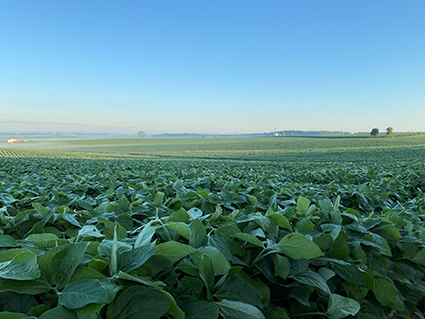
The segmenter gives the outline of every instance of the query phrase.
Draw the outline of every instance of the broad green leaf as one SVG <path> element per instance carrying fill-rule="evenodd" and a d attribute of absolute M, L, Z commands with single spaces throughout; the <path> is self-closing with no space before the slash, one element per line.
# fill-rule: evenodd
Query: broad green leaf
<path fill-rule="evenodd" d="M 131 207 L 131 203 L 128 201 L 127 197 L 123 194 L 122 194 L 119 199 L 118 203 L 119 207 L 123 212 L 127 212 L 130 208 Z"/>
<path fill-rule="evenodd" d="M 222 215 L 223 210 L 220 205 L 216 205 L 216 208 L 214 213 L 211 217 L 209 221 L 211 223 L 209 224 L 214 224 L 215 221 L 219 219 L 218 218 Z"/>
<path fill-rule="evenodd" d="M 62 306 L 58 306 L 58 307 L 53 308 L 43 313 L 39 318 L 40 319 L 78 319 L 74 310 L 69 310 L 66 308 Z"/>
<path fill-rule="evenodd" d="M 172 263 L 174 263 L 196 250 L 192 247 L 175 241 L 169 241 L 160 244 L 156 246 L 155 251 L 155 255 L 162 255 L 166 258 Z"/>
<path fill-rule="evenodd" d="M 155 248 L 154 244 L 149 244 L 144 246 L 140 246 L 137 248 L 131 250 L 125 251 L 118 255 L 118 270 L 125 272 L 129 272 L 138 268 L 141 266 L 154 254 Z"/>
<path fill-rule="evenodd" d="M 169 308 L 166 313 L 168 315 L 175 319 L 184 319 L 186 318 L 185 314 L 177 304 L 173 296 L 168 292 L 164 290 L 161 290 L 161 292 L 167 296 L 171 303 Z"/>
<path fill-rule="evenodd" d="M 148 222 L 150 223 L 146 224 L 139 234 L 136 238 L 136 241 L 134 245 L 134 248 L 138 248 L 139 247 L 148 245 L 150 243 L 153 236 L 155 234 L 156 228 L 151 226 L 152 222 Z"/>
<path fill-rule="evenodd" d="M 35 295 L 41 294 L 49 291 L 53 288 L 49 284 L 45 279 L 25 280 L 20 281 L 7 279 L 0 281 L 0 292 L 14 292 L 22 294 Z"/>
<path fill-rule="evenodd" d="M 84 279 L 97 279 L 102 281 L 110 279 L 109 278 L 109 277 L 94 269 L 89 267 L 78 267 L 75 271 L 73 275 L 70 280 L 70 282 L 72 282 Z"/>
<path fill-rule="evenodd" d="M 154 201 L 155 206 L 161 206 L 163 202 L 163 200 L 165 196 L 166 195 L 162 192 L 158 192 L 155 194 Z"/>
<path fill-rule="evenodd" d="M 381 253 L 387 256 L 391 257 L 392 255 L 391 250 L 389 246 L 387 241 L 381 236 L 377 234 L 372 233 L 364 235 L 361 239 L 360 237 L 359 242 L 360 242 L 364 245 L 375 247 L 380 250 Z"/>
<path fill-rule="evenodd" d="M 0 319 L 21 319 L 28 318 L 26 314 L 20 313 L 15 313 L 4 311 L 3 310 L 0 314 Z"/>
<path fill-rule="evenodd" d="M 47 252 L 39 258 L 40 269 L 52 285 L 57 285 L 58 289 L 61 289 L 68 283 L 74 272 L 82 260 L 88 243 L 79 243 L 77 244 L 69 244 L 56 247 Z"/>
<path fill-rule="evenodd" d="M 230 239 L 219 236 L 213 235 L 208 235 L 208 246 L 211 246 L 216 248 L 225 256 L 228 261 L 232 260 L 233 256 L 233 254 L 230 248 Z"/>
<path fill-rule="evenodd" d="M 216 292 L 214 296 L 219 299 L 225 299 L 243 302 L 257 307 L 262 308 L 268 305 L 270 301 L 270 290 L 266 283 L 265 283 L 259 278 L 251 278 L 245 272 L 241 271 L 236 274 L 232 276 L 228 276 L 224 282 L 218 287 Z"/>
<path fill-rule="evenodd" d="M 206 254 L 211 260 L 214 271 L 214 276 L 223 275 L 229 271 L 231 267 L 228 261 L 220 251 L 214 247 L 206 246 L 208 247 L 202 247 L 191 253 L 192 260 L 198 268 L 202 260 L 203 254 Z"/>
<path fill-rule="evenodd" d="M 119 295 L 114 304 L 108 311 L 107 318 L 110 319 L 159 319 L 169 310 L 171 303 L 170 299 L 162 292 L 156 289 L 143 286 L 133 286 L 126 289 Z"/>
<path fill-rule="evenodd" d="M 20 281 L 23 280 L 32 280 L 37 279 L 41 274 L 37 262 L 37 257 L 32 253 L 28 251 L 25 251 L 15 256 L 12 260 L 0 263 L 0 278 L 16 280 Z"/>
<path fill-rule="evenodd" d="M 202 223 L 199 219 L 194 219 L 191 223 L 189 227 L 190 227 L 190 235 L 189 242 L 190 246 L 195 247 L 193 248 L 198 248 L 207 244 L 208 240 L 208 238 L 206 234 L 206 231 Z"/>
<path fill-rule="evenodd" d="M 239 301 L 232 301 L 224 299 L 215 304 L 218 305 L 220 314 L 222 315 L 224 319 L 265 319 L 265 317 L 259 309 L 249 304 L 244 303 Z"/>
<path fill-rule="evenodd" d="M 395 286 L 391 283 L 383 279 L 374 279 L 374 287 L 373 291 L 376 298 L 382 305 L 389 307 L 393 309 L 402 311 L 404 310 L 404 306 L 403 302 L 399 299 L 398 292 Z"/>
<path fill-rule="evenodd" d="M 84 279 L 82 280 L 76 281 L 68 285 L 60 292 L 59 297 L 59 304 L 64 306 L 69 309 L 74 309 L 81 308 L 89 304 L 96 303 L 106 303 L 108 299 L 107 291 L 100 283 L 97 279 Z"/>
<path fill-rule="evenodd" d="M 85 225 L 79 230 L 77 238 L 78 237 L 92 237 L 99 238 L 106 237 L 95 227 L 97 226 L 89 225 Z"/>
<path fill-rule="evenodd" d="M 0 248 L 6 248 L 6 247 L 10 248 L 14 247 L 18 247 L 14 238 L 8 235 L 0 235 Z"/>
<path fill-rule="evenodd" d="M 360 304 L 356 301 L 350 298 L 344 297 L 337 294 L 331 294 L 329 300 L 328 308 L 327 312 L 331 315 L 332 319 L 344 318 L 351 315 L 352 316 L 356 315 L 360 310 Z"/>
<path fill-rule="evenodd" d="M 194 302 L 192 303 L 184 309 L 186 314 L 186 319 L 218 319 L 219 313 L 219 308 L 213 303 L 205 301 L 197 301 L 199 302 Z"/>
<path fill-rule="evenodd" d="M 349 255 L 349 248 L 347 242 L 342 233 L 334 240 L 330 252 L 330 256 L 337 259 L 346 260 Z"/>
<path fill-rule="evenodd" d="M 358 285 L 365 285 L 365 280 L 363 274 L 359 269 L 357 266 L 350 264 L 352 265 L 346 265 L 334 264 L 333 262 L 332 266 L 332 270 L 338 275 L 345 280 L 351 283 Z"/>
<path fill-rule="evenodd" d="M 168 222 L 166 225 L 166 226 L 175 231 L 181 236 L 188 240 L 190 239 L 190 230 L 189 226 L 185 223 L 181 222 Z"/>
<path fill-rule="evenodd" d="M 257 197 L 253 196 L 254 195 L 249 195 L 248 198 L 249 201 L 252 206 L 256 206 L 258 202 L 258 201 Z"/>
<path fill-rule="evenodd" d="M 38 203 L 34 202 L 31 204 L 41 216 L 44 216 L 51 210 L 47 208 Z"/>
<path fill-rule="evenodd" d="M 326 294 L 330 296 L 331 292 L 328 285 L 321 275 L 320 277 L 318 273 L 311 271 L 302 271 L 304 272 L 299 272 L 292 276 L 290 277 L 293 279 L 305 285 L 317 288 L 319 289 Z"/>
<path fill-rule="evenodd" d="M 413 261 L 423 266 L 425 266 L 425 249 L 422 249 L 418 251 L 413 258 Z"/>
<path fill-rule="evenodd" d="M 45 233 L 43 234 L 32 234 L 28 236 L 28 237 L 24 239 L 28 241 L 40 242 L 53 240 L 57 240 L 59 238 L 54 234 L 49 233 Z"/>
<path fill-rule="evenodd" d="M 292 228 L 287 217 L 284 216 L 276 213 L 272 214 L 270 214 L 266 216 L 280 227 L 292 231 Z"/>
<path fill-rule="evenodd" d="M 289 260 L 285 257 L 281 256 L 277 254 L 273 254 L 272 257 L 274 267 L 275 275 L 276 275 L 284 279 L 286 279 L 288 276 L 290 272 L 290 264 Z"/>
<path fill-rule="evenodd" d="M 97 249 L 98 253 L 103 257 L 109 259 L 107 260 L 111 260 L 111 255 L 113 243 L 113 241 L 104 239 L 100 244 Z M 117 249 L 116 254 L 120 254 L 133 248 L 130 244 L 119 241 L 117 243 Z"/>
<path fill-rule="evenodd" d="M 311 220 L 307 218 L 304 218 L 302 219 L 296 223 L 296 227 L 299 232 L 306 232 L 314 229 L 314 225 L 312 221 Z"/>
<path fill-rule="evenodd" d="M 250 234 L 246 233 L 237 233 L 232 236 L 235 238 L 237 238 L 244 241 L 249 243 L 260 247 L 264 247 L 263 243 L 256 237 Z"/>
<path fill-rule="evenodd" d="M 282 238 L 278 245 L 282 252 L 294 259 L 301 259 L 299 258 L 312 259 L 320 256 L 324 256 L 321 250 L 314 242 L 310 240 L 302 234 L 298 233 L 291 233 Z"/>
<path fill-rule="evenodd" d="M 30 309 L 27 313 L 28 316 L 33 316 L 36 318 L 40 317 L 42 314 L 50 309 L 51 308 L 44 304 L 40 304 Z"/>
<path fill-rule="evenodd" d="M 76 312 L 78 319 L 98 319 L 100 313 L 103 307 L 105 307 L 105 304 L 89 304 L 81 308 L 77 309 L 76 308 Z"/>
<path fill-rule="evenodd" d="M 199 275 L 202 280 L 204 283 L 207 291 L 207 295 L 210 300 L 211 292 L 215 282 L 215 279 L 213 266 L 210 258 L 205 254 L 203 254 L 200 262 L 198 266 L 199 270 Z"/>
<path fill-rule="evenodd" d="M 153 281 L 148 278 L 144 277 L 137 276 L 135 275 L 131 275 L 127 273 L 120 271 L 118 274 L 117 278 L 120 279 L 132 281 L 138 283 L 144 284 L 145 285 L 159 288 L 165 286 L 165 285 L 163 282 L 159 281 Z"/>
<path fill-rule="evenodd" d="M 302 196 L 300 196 L 297 201 L 297 212 L 306 213 L 311 202 L 309 199 Z"/>
<path fill-rule="evenodd" d="M 330 269 L 329 268 L 321 267 L 318 272 L 321 277 L 326 281 L 327 281 L 336 275 L 336 273 Z"/>
<path fill-rule="evenodd" d="M 190 217 L 190 216 L 187 211 L 183 208 L 180 209 L 170 214 L 169 222 L 183 222 L 185 223 L 189 221 Z M 201 214 L 202 216 L 202 211 Z"/>
<path fill-rule="evenodd" d="M 382 227 L 376 232 L 378 232 L 388 240 L 390 240 L 397 241 L 401 239 L 401 235 L 399 231 L 396 226 L 392 225 L 387 225 Z"/>

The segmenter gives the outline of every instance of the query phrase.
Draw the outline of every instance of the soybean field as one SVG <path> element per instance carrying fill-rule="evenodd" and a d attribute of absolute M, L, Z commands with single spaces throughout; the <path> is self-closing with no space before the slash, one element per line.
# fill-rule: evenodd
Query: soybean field
<path fill-rule="evenodd" d="M 398 138 L 219 138 L 195 139 L 94 139 L 35 142 L 0 146 L 0 318 L 136 319 L 141 318 L 205 319 L 356 318 L 423 318 L 425 294 L 425 137 L 420 135 Z"/>

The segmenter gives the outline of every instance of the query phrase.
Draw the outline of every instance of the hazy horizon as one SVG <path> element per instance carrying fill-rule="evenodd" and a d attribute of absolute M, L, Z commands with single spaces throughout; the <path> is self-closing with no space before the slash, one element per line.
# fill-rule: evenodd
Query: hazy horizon
<path fill-rule="evenodd" d="M 255 133 L 285 130 L 369 132 L 376 126 L 382 131 L 390 125 L 396 131 L 425 131 L 425 41 L 424 1 L 387 2 L 382 0 L 349 2 L 304 0 L 295 2 L 271 1 L 264 3 L 253 1 L 220 1 L 208 2 L 190 1 L 126 2 L 82 1 L 62 2 L 50 0 L 30 1 L 5 0 L 0 3 L 0 112 L 0 133 L 10 127 L 18 131 L 69 129 L 128 134 L 142 130 L 149 133 Z"/>

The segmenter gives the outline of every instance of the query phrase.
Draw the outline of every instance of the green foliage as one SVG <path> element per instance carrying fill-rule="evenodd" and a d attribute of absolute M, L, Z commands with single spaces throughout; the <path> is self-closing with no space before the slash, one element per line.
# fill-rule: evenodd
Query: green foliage
<path fill-rule="evenodd" d="M 217 319 L 222 318 L 383 318 L 410 317 L 425 300 L 425 175 L 422 161 L 365 163 L 247 163 L 224 161 L 155 161 L 27 158 L 14 159 L 2 158 L 0 169 L 0 311 L 4 318 L 70 318 L 74 319 L 129 318 Z"/>

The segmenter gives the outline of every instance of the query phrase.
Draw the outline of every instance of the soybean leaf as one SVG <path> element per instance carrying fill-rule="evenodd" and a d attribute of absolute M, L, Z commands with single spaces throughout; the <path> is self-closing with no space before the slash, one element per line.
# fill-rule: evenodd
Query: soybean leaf
<path fill-rule="evenodd" d="M 127 273 L 120 271 L 118 274 L 117 278 L 120 279 L 131 281 L 149 286 L 156 287 L 162 287 L 166 285 L 163 282 L 159 281 L 153 281 L 146 277 L 142 277 L 134 275 L 131 275 Z"/>
<path fill-rule="evenodd" d="M 28 251 L 25 251 L 15 256 L 12 260 L 0 263 L 0 278 L 16 280 L 32 280 L 40 277 L 40 271 L 38 267 L 37 261 L 37 257 L 32 253 Z"/>
<path fill-rule="evenodd" d="M 292 233 L 283 237 L 278 244 L 278 246 L 281 250 L 283 252 L 290 257 L 296 259 L 304 258 L 307 259 L 312 259 L 323 255 L 323 253 L 319 247 L 314 242 L 310 240 L 302 234 L 298 233 Z"/>
<path fill-rule="evenodd" d="M 231 301 L 225 299 L 215 303 L 219 306 L 219 311 L 221 315 L 222 315 L 224 319 L 265 319 L 265 318 L 261 311 L 257 308 L 249 304 L 244 303 L 239 301 Z"/>
<path fill-rule="evenodd" d="M 76 308 L 76 312 L 78 319 L 98 319 L 100 313 L 103 307 L 105 307 L 105 304 L 101 303 L 103 304 L 89 304 L 81 308 L 77 309 Z"/>
<path fill-rule="evenodd" d="M 382 305 L 389 307 L 396 310 L 400 310 L 400 311 L 404 310 L 404 306 L 403 302 L 399 299 L 397 290 L 395 286 L 390 282 L 383 279 L 375 279 L 374 284 L 373 291 L 376 298 Z"/>
<path fill-rule="evenodd" d="M 100 233 L 100 232 L 95 226 L 91 225 L 85 225 L 80 229 L 78 233 L 78 237 L 91 237 L 100 238 L 104 237 L 104 235 Z"/>
<path fill-rule="evenodd" d="M 208 238 L 206 234 L 206 231 L 202 223 L 199 219 L 196 219 L 191 222 L 190 227 L 190 233 L 189 244 L 193 247 L 198 248 L 207 244 L 208 240 Z"/>
<path fill-rule="evenodd" d="M 10 280 L 8 279 L 0 281 L 0 292 L 10 291 L 22 294 L 36 295 L 50 291 L 52 289 L 48 282 L 45 279 L 41 278 L 40 279 L 19 281 L 15 280 Z"/>
<path fill-rule="evenodd" d="M 327 312 L 331 315 L 332 319 L 344 318 L 351 315 L 352 316 L 356 315 L 360 309 L 360 304 L 356 301 L 350 298 L 341 296 L 337 294 L 331 294 L 329 301 Z"/>
<path fill-rule="evenodd" d="M 156 230 L 156 228 L 151 226 L 152 222 L 152 221 L 147 224 L 144 227 L 136 238 L 136 241 L 134 245 L 134 248 L 138 248 L 138 247 L 147 245 L 150 243 L 153 236 Z"/>
<path fill-rule="evenodd" d="M 215 280 L 214 271 L 212 263 L 210 258 L 205 254 L 203 254 L 200 262 L 198 267 L 199 269 L 199 273 L 200 277 L 204 283 L 207 291 L 207 296 L 210 300 L 211 296 L 212 288 L 214 286 Z"/>
<path fill-rule="evenodd" d="M 118 270 L 125 272 L 128 272 L 138 268 L 144 264 L 154 253 L 155 247 L 152 243 L 144 246 L 140 246 L 137 248 L 127 251 L 123 252 L 118 255 Z"/>
<path fill-rule="evenodd" d="M 197 301 L 199 302 L 194 302 L 192 303 L 184 309 L 186 314 L 186 319 L 217 319 L 219 315 L 219 308 L 213 303 L 205 301 Z"/>
<path fill-rule="evenodd" d="M 74 282 L 68 285 L 60 292 L 59 297 L 59 304 L 64 306 L 69 309 L 74 309 L 81 308 L 89 304 L 96 303 L 106 303 L 108 299 L 107 291 L 100 283 L 98 279 L 82 279 Z"/>
<path fill-rule="evenodd" d="M 214 247 L 206 246 L 207 247 L 202 247 L 191 253 L 192 260 L 198 268 L 200 264 L 203 256 L 205 253 L 211 260 L 214 271 L 214 275 L 223 275 L 229 271 L 231 267 L 229 263 L 224 256 L 219 250 Z"/>
<path fill-rule="evenodd" d="M 263 243 L 256 237 L 250 234 L 246 233 L 237 233 L 232 236 L 234 237 L 244 241 L 260 247 L 264 247 Z"/>
<path fill-rule="evenodd" d="M 40 319 L 78 319 L 75 313 L 75 311 L 71 310 L 69 310 L 66 308 L 62 306 L 58 306 L 58 307 L 53 308 L 43 313 L 39 318 Z"/>
<path fill-rule="evenodd" d="M 77 244 L 69 244 L 57 247 L 54 248 L 47 252 L 39 258 L 40 269 L 52 285 L 57 285 L 57 289 L 61 289 L 68 283 L 74 272 L 82 260 L 88 243 L 79 243 Z"/>
<path fill-rule="evenodd" d="M 314 287 L 319 289 L 325 293 L 326 294 L 330 296 L 331 292 L 328 285 L 324 279 L 319 274 L 312 271 L 302 271 L 304 272 L 299 272 L 292 276 L 291 277 L 298 282 L 299 282 L 308 286 Z"/>
<path fill-rule="evenodd" d="M 168 315 L 174 318 L 175 319 L 185 319 L 185 314 L 182 310 L 177 304 L 173 296 L 168 292 L 164 290 L 161 290 L 162 293 L 169 299 L 171 303 L 169 308 L 166 313 Z"/>
<path fill-rule="evenodd" d="M 302 196 L 300 196 L 297 201 L 297 212 L 306 213 L 311 202 L 309 199 Z"/>
<path fill-rule="evenodd" d="M 332 268 L 335 273 L 348 282 L 358 285 L 364 285 L 365 281 L 364 277 L 362 273 L 357 266 L 353 265 L 348 265 L 332 264 Z"/>
<path fill-rule="evenodd" d="M 107 317 L 109 319 L 137 319 L 141 318 L 146 319 L 159 319 L 167 312 L 171 304 L 170 299 L 160 291 L 156 289 L 143 286 L 133 286 L 123 291 L 118 297 L 113 306 L 108 312 Z"/>
<path fill-rule="evenodd" d="M 18 247 L 14 238 L 8 235 L 0 235 L 0 247 L 2 248 L 6 248 L 6 247 L 10 248 L 14 247 Z"/>
<path fill-rule="evenodd" d="M 270 214 L 266 216 L 270 219 L 280 227 L 292 231 L 292 227 L 289 222 L 289 220 L 285 216 L 278 214 Z"/>
<path fill-rule="evenodd" d="M 156 246 L 155 251 L 155 255 L 162 255 L 166 258 L 172 263 L 174 263 L 196 250 L 192 247 L 175 241 L 169 241 L 160 244 Z"/>
<path fill-rule="evenodd" d="M 250 278 L 245 272 L 241 271 L 234 275 L 227 278 L 224 283 L 219 286 L 214 296 L 219 299 L 226 299 L 230 300 L 239 301 L 261 308 L 269 304 L 270 298 L 270 290 L 266 283 L 258 278 Z"/>

